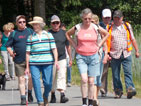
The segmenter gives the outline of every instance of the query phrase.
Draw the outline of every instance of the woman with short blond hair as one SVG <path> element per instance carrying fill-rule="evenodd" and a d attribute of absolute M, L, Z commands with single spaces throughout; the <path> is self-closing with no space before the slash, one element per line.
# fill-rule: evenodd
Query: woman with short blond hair
<path fill-rule="evenodd" d="M 12 58 L 8 52 L 6 46 L 5 45 L 7 42 L 12 29 L 11 28 L 8 24 L 5 24 L 3 27 L 4 32 L 2 33 L 1 34 L 1 38 L 0 36 L 1 40 L 1 46 L 0 51 L 1 49 L 2 60 L 4 65 L 4 69 L 6 74 L 6 79 L 8 80 L 15 79 L 14 69 L 15 71 L 14 67 L 14 63 Z"/>

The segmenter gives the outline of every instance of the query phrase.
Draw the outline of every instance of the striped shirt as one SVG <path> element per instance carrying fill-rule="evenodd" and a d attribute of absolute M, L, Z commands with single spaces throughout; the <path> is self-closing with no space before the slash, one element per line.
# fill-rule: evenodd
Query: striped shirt
<path fill-rule="evenodd" d="M 42 33 L 40 37 L 39 36 L 37 33 L 33 33 L 33 35 L 29 36 L 27 40 L 26 47 L 26 51 L 29 52 L 30 52 L 29 63 L 31 65 L 38 65 L 53 64 L 54 62 L 54 57 L 53 59 L 52 49 L 56 48 L 56 46 L 54 38 L 51 33 L 44 31 L 42 31 Z"/>
<path fill-rule="evenodd" d="M 122 25 L 117 27 L 118 26 L 113 25 L 112 33 L 111 46 L 110 54 L 113 58 L 118 59 L 119 59 L 122 53 L 123 53 L 124 57 L 125 58 L 131 55 L 131 50 L 129 53 L 127 50 L 127 32 L 123 25 L 122 23 Z M 132 29 L 130 24 L 129 23 L 129 28 L 131 33 L 131 37 L 130 37 L 132 41 L 134 38 L 134 37 Z"/>

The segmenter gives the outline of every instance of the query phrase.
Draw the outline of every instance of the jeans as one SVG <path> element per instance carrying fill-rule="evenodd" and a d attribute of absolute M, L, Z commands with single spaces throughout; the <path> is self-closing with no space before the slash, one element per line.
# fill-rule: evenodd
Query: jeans
<path fill-rule="evenodd" d="M 126 58 L 124 58 L 123 53 L 119 59 L 116 59 L 112 58 L 111 65 L 113 78 L 114 90 L 118 89 L 122 91 L 123 91 L 122 82 L 121 84 L 120 74 L 121 64 L 122 64 L 124 72 L 124 75 L 126 88 L 127 90 L 130 86 L 131 87 L 135 88 L 134 87 L 132 76 L 132 69 L 131 71 L 132 67 L 132 58 L 133 57 L 129 56 Z"/>
<path fill-rule="evenodd" d="M 42 78 L 44 87 L 44 91 L 43 95 L 46 96 L 44 97 L 48 99 L 49 92 L 51 91 L 52 85 L 52 77 L 53 65 L 31 65 L 30 68 L 32 79 L 32 81 L 35 93 L 36 98 L 38 103 L 42 103 L 43 101 L 43 99 L 41 89 L 40 74 L 41 76 L 40 71 L 42 74 Z"/>
<path fill-rule="evenodd" d="M 67 60 L 67 83 L 71 83 L 71 73 L 72 67 L 69 66 L 69 58 L 65 59 Z"/>
<path fill-rule="evenodd" d="M 96 77 L 95 76 L 94 83 L 96 86 L 101 87 L 102 85 L 101 80 L 103 72 L 103 65 L 104 67 L 103 61 L 104 57 L 104 53 L 103 51 L 102 56 L 100 62 L 100 75 Z"/>
<path fill-rule="evenodd" d="M 76 60 L 77 64 L 80 74 L 88 74 L 89 77 L 95 77 L 100 75 L 100 65 L 99 56 L 97 52 L 96 54 L 94 54 L 90 56 L 85 56 L 78 54 L 76 56 Z"/>

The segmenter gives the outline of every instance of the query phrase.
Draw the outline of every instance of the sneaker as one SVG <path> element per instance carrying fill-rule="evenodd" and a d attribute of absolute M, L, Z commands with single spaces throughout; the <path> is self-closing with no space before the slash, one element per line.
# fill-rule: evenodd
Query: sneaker
<path fill-rule="evenodd" d="M 71 83 L 67 83 L 67 87 L 71 87 Z"/>
<path fill-rule="evenodd" d="M 121 89 L 116 89 L 115 92 L 115 99 L 117 99 L 121 98 L 122 94 L 123 96 L 123 91 L 119 90 Z"/>
<path fill-rule="evenodd" d="M 44 106 L 44 103 L 39 103 L 38 106 Z"/>
<path fill-rule="evenodd" d="M 28 102 L 33 102 L 33 98 L 32 93 L 28 93 Z"/>
<path fill-rule="evenodd" d="M 56 103 L 56 97 L 54 93 L 53 94 L 52 92 L 51 97 L 50 103 Z"/>
<path fill-rule="evenodd" d="M 100 89 L 101 95 L 101 97 L 106 97 L 106 93 L 104 89 L 102 88 Z"/>
<path fill-rule="evenodd" d="M 94 100 L 93 102 L 93 106 L 99 106 L 99 104 L 98 100 Z"/>
<path fill-rule="evenodd" d="M 26 105 L 26 98 L 21 98 L 21 105 Z"/>
<path fill-rule="evenodd" d="M 62 97 L 61 95 L 60 103 L 65 103 L 69 101 L 70 100 L 66 97 L 65 96 L 64 94 Z"/>
<path fill-rule="evenodd" d="M 84 106 L 88 106 L 85 104 L 81 105 Z"/>
<path fill-rule="evenodd" d="M 132 97 L 136 95 L 136 91 L 135 88 L 129 87 L 127 93 L 127 99 L 132 99 Z"/>
<path fill-rule="evenodd" d="M 6 81 L 10 81 L 11 79 L 12 78 L 8 77 L 7 76 Z"/>

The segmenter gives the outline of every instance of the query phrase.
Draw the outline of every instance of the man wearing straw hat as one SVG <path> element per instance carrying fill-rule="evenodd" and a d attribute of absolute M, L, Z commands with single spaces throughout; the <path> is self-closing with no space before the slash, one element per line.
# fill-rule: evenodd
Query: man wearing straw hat
<path fill-rule="evenodd" d="M 25 69 L 26 65 L 25 63 L 26 49 L 26 45 L 27 37 L 33 33 L 33 31 L 29 28 L 26 27 L 26 17 L 24 15 L 20 15 L 16 17 L 16 21 L 17 29 L 10 34 L 8 41 L 6 44 L 7 49 L 10 55 L 11 57 L 12 55 L 15 65 L 15 71 L 16 75 L 18 78 L 18 82 L 21 98 L 21 105 L 25 105 L 26 104 L 25 87 Z M 27 87 L 31 90 L 28 90 L 28 100 L 29 102 L 33 102 L 32 91 L 32 85 L 31 78 L 29 78 L 29 87 Z M 13 51 L 12 49 L 11 47 L 13 47 Z"/>

